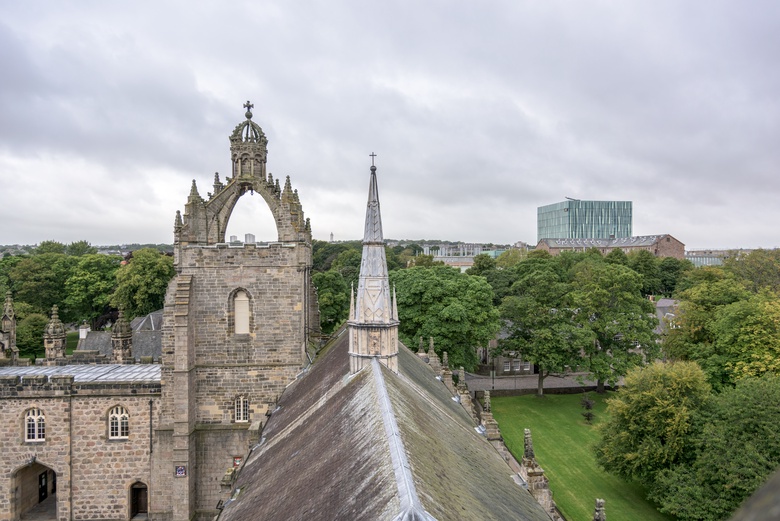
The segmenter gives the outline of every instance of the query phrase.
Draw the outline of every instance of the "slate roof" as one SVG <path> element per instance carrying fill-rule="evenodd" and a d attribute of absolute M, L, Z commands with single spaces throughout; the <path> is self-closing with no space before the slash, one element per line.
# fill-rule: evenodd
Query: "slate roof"
<path fill-rule="evenodd" d="M 151 357 L 156 361 L 160 361 L 161 353 L 163 310 L 161 309 L 144 316 L 135 318 L 129 323 L 132 331 L 132 355 L 138 361 L 143 357 Z M 110 331 L 89 331 L 83 341 L 79 343 L 78 351 L 96 351 L 110 359 L 113 357 Z"/>
<path fill-rule="evenodd" d="M 142 317 L 136 317 L 131 321 L 130 326 L 133 331 L 142 331 L 146 330 L 157 331 L 162 328 L 163 316 L 163 309 L 160 309 Z"/>
<path fill-rule="evenodd" d="M 399 346 L 399 375 L 376 362 L 349 378 L 348 335 L 343 333 L 304 376 L 287 388 L 263 431 L 261 443 L 253 448 L 236 481 L 233 498 L 224 505 L 219 521 L 262 520 L 266 519 L 349 520 L 512 520 L 550 521 L 548 516 L 528 492 L 515 483 L 512 471 L 489 442 L 475 430 L 472 420 L 425 363 L 404 346 Z"/>
<path fill-rule="evenodd" d="M 143 357 L 152 357 L 156 360 L 159 360 L 161 356 L 161 331 L 144 330 L 138 331 L 134 330 L 132 336 L 132 354 L 135 359 L 139 360 Z M 89 331 L 85 339 L 79 350 L 97 351 L 109 358 L 113 356 L 110 331 Z"/>

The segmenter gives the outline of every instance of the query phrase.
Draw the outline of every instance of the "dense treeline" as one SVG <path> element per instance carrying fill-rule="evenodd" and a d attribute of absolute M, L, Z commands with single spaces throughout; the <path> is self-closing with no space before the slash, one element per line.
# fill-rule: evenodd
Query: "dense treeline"
<path fill-rule="evenodd" d="M 126 257 L 99 254 L 86 240 L 67 244 L 54 241 L 43 241 L 27 255 L 5 255 L 0 261 L 0 291 L 4 294 L 10 291 L 13 298 L 17 324 L 17 345 L 22 356 L 40 356 L 43 352 L 42 334 L 54 305 L 58 305 L 60 318 L 67 323 L 89 322 L 93 329 L 98 329 L 116 318 L 117 309 L 122 308 L 130 318 L 148 313 L 162 307 L 167 284 L 174 273 L 172 258 L 155 248 L 138 249 Z"/>
<path fill-rule="evenodd" d="M 495 354 L 503 351 L 517 353 L 540 368 L 540 394 L 545 376 L 575 366 L 591 372 L 602 384 L 615 383 L 630 368 L 657 354 L 654 332 L 655 322 L 652 303 L 645 297 L 650 294 L 671 294 L 684 273 L 692 268 L 689 262 L 672 259 L 657 259 L 648 252 L 625 254 L 619 250 L 604 257 L 596 250 L 553 257 L 544 252 L 526 253 L 511 249 L 495 259 L 483 254 L 475 257 L 474 266 L 464 273 L 436 262 L 429 256 L 421 255 L 421 246 L 412 244 L 386 249 L 391 283 L 396 287 L 401 324 L 399 332 L 403 342 L 414 349 L 421 337 L 434 337 L 436 351 L 441 356 L 446 350 L 453 365 L 474 369 L 478 364 L 476 347 L 486 347 L 503 327 L 504 333 Z M 326 243 L 314 241 L 314 282 L 318 289 L 323 330 L 327 334 L 346 319 L 349 305 L 349 288 L 357 284 L 362 246 L 360 242 Z"/>
<path fill-rule="evenodd" d="M 661 510 L 685 521 L 725 519 L 780 466 L 780 251 L 756 250 L 750 253 L 730 256 L 721 267 L 706 267 L 688 271 L 679 280 L 674 296 L 681 301 L 660 346 L 667 361 L 629 372 L 624 386 L 608 404 L 612 419 L 602 426 L 602 440 L 596 448 L 597 460 L 607 470 L 642 483 Z"/>

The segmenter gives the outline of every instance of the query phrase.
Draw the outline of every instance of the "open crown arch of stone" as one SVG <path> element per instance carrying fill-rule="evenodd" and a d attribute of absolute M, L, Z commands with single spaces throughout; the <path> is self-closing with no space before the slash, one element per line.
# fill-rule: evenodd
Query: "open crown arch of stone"
<path fill-rule="evenodd" d="M 183 218 L 177 215 L 176 230 L 180 235 L 180 240 L 186 243 L 209 244 L 224 243 L 229 220 L 238 199 L 248 192 L 260 194 L 271 211 L 276 225 L 278 242 L 311 241 L 310 225 L 304 216 L 297 191 L 292 188 L 289 175 L 281 188 L 279 181 L 266 171 L 268 141 L 261 127 L 252 121 L 251 103 L 246 102 L 246 120 L 236 126 L 229 138 L 231 145 L 231 177 L 226 177 L 224 184 L 217 173 L 214 177 L 213 192 L 208 192 L 208 199 L 202 199 L 194 179 Z"/>

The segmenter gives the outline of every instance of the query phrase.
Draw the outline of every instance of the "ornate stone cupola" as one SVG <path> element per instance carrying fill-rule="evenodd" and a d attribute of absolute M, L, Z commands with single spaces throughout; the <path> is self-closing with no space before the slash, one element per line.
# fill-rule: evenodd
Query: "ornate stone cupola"
<path fill-rule="evenodd" d="M 204 198 L 193 180 L 183 216 L 177 215 L 174 228 L 175 262 L 179 258 L 180 248 L 190 245 L 212 245 L 225 243 L 225 233 L 230 216 L 237 201 L 244 194 L 257 194 L 264 199 L 272 213 L 276 224 L 279 242 L 298 242 L 311 243 L 311 231 L 309 222 L 304 216 L 300 200 L 288 177 L 282 190 L 279 179 L 266 172 L 268 139 L 260 126 L 252 120 L 254 105 L 248 101 L 244 105 L 246 119 L 237 125 L 229 137 L 231 158 L 231 176 L 226 176 L 223 183 L 218 173 L 213 174 L 213 192 L 208 192 Z"/>
<path fill-rule="evenodd" d="M 46 360 L 51 362 L 57 359 L 64 358 L 66 338 L 65 328 L 58 315 L 58 306 L 55 305 L 52 307 L 51 318 L 44 330 L 44 343 Z"/>
<path fill-rule="evenodd" d="M 357 294 L 351 292 L 350 315 L 348 323 L 350 332 L 349 343 L 350 365 L 351 373 L 355 373 L 370 364 L 372 358 L 376 358 L 394 372 L 398 372 L 398 328 L 399 322 L 394 294 L 390 292 L 381 218 L 376 173 L 372 155 L 372 162 L 363 243 L 362 257 Z"/>
<path fill-rule="evenodd" d="M 0 358 L 4 358 L 16 360 L 18 356 L 18 349 L 16 346 L 16 324 L 15 313 L 13 307 L 13 301 L 11 292 L 9 290 L 6 294 L 2 317 L 0 317 Z"/>
<path fill-rule="evenodd" d="M 132 348 L 132 330 L 128 321 L 124 316 L 123 310 L 120 309 L 118 318 L 112 328 L 111 341 L 114 360 L 117 364 L 133 363 Z"/>

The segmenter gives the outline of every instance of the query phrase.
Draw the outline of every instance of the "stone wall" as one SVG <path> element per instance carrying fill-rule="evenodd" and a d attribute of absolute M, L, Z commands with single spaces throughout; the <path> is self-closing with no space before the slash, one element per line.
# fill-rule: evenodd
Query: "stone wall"
<path fill-rule="evenodd" d="M 150 485 L 150 426 L 156 426 L 160 392 L 160 383 L 73 383 L 73 376 L 0 376 L 0 437 L 3 441 L 3 457 L 0 461 L 0 521 L 15 520 L 32 496 L 29 490 L 32 480 L 37 480 L 39 467 L 51 469 L 56 475 L 57 518 L 61 521 L 87 519 L 123 520 L 129 519 L 130 488 L 135 481 Z M 108 410 L 120 404 L 129 412 L 130 430 L 128 440 L 108 440 Z M 45 441 L 25 442 L 25 411 L 38 407 L 45 415 Z M 37 504 L 37 481 L 35 481 L 35 500 Z"/>
<path fill-rule="evenodd" d="M 308 362 L 306 347 L 311 326 L 311 246 L 304 242 L 258 245 L 182 245 L 176 265 L 178 275 L 171 283 L 166 299 L 163 329 L 163 391 L 160 429 L 158 433 L 159 455 L 171 454 L 166 463 L 154 464 L 153 495 L 158 501 L 154 507 L 154 519 L 208 519 L 215 516 L 217 501 L 227 499 L 220 483 L 225 473 L 233 464 L 233 457 L 247 454 L 256 431 L 265 420 L 267 411 Z M 249 334 L 235 334 L 233 298 L 239 290 L 249 296 Z M 235 422 L 235 402 L 240 395 L 249 402 L 248 422 Z M 177 497 L 176 503 L 157 495 L 159 490 L 172 491 Z M 187 468 L 187 477 L 174 477 L 176 466 Z"/>

